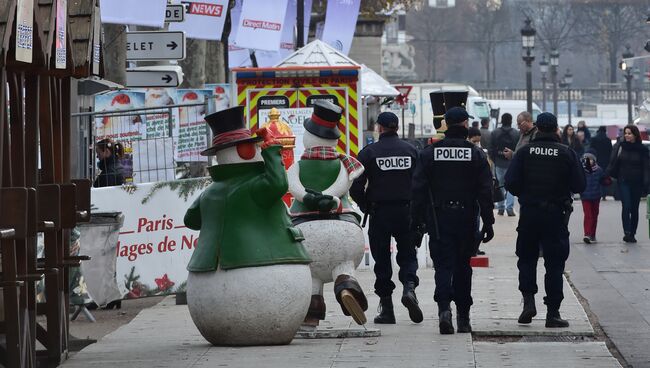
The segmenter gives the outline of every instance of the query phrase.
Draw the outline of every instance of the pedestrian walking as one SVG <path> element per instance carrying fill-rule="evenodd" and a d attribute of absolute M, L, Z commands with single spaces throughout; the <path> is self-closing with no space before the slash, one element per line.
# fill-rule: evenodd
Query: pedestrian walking
<path fill-rule="evenodd" d="M 612 143 L 610 139 L 607 135 L 605 126 L 600 126 L 597 131 L 596 135 L 591 138 L 590 145 L 590 150 L 594 152 L 597 162 L 600 167 L 604 169 L 608 168 L 611 155 L 612 151 Z M 602 200 L 606 200 L 607 188 L 606 186 L 601 186 L 601 196 Z"/>
<path fill-rule="evenodd" d="M 574 150 L 578 157 L 582 157 L 584 153 L 584 148 L 582 144 L 576 135 L 576 132 L 573 126 L 568 124 L 562 129 L 562 143 L 568 146 L 573 150 Z"/>
<path fill-rule="evenodd" d="M 578 122 L 577 127 L 577 131 L 579 132 L 583 132 L 584 136 L 584 141 L 585 145 L 589 145 L 592 137 L 591 134 L 590 130 L 589 130 L 585 121 L 583 120 L 582 120 Z"/>
<path fill-rule="evenodd" d="M 480 120 L 481 125 L 480 129 L 481 137 L 481 147 L 486 150 L 490 150 L 490 141 L 491 137 L 490 126 L 490 120 L 486 118 L 484 118 Z"/>
<path fill-rule="evenodd" d="M 480 129 L 472 127 L 473 128 L 469 128 L 468 133 L 468 141 L 475 145 L 476 147 L 481 148 L 482 148 L 481 143 L 482 135 Z"/>
<path fill-rule="evenodd" d="M 617 179 L 617 184 L 618 194 L 621 200 L 622 206 L 622 212 L 621 214 L 624 233 L 623 241 L 627 243 L 636 243 L 635 236 L 638 224 L 639 214 L 638 215 L 640 198 L 647 190 L 650 179 L 649 169 L 650 163 L 648 149 L 643 145 L 639 130 L 636 125 L 627 125 L 623 131 L 623 139 L 615 144 L 612 150 L 612 154 L 607 172 L 609 176 Z"/>
<path fill-rule="evenodd" d="M 448 127 L 444 138 L 420 151 L 414 182 L 413 220 L 415 225 L 425 223 L 429 236 L 429 245 L 435 271 L 435 286 L 434 299 L 438 304 L 439 328 L 440 334 L 454 334 L 454 327 L 452 321 L 451 302 L 455 302 L 457 314 L 457 327 L 459 333 L 471 333 L 470 309 L 473 302 L 471 294 L 472 272 L 469 259 L 476 253 L 477 240 L 475 237 L 476 215 L 479 211 L 483 224 L 480 236 L 483 242 L 488 243 L 494 236 L 493 227 L 494 219 L 492 193 L 492 177 L 486 156 L 479 148 L 467 141 L 469 115 L 463 107 L 454 107 L 447 110 L 444 117 Z"/>
<path fill-rule="evenodd" d="M 400 139 L 397 133 L 399 125 L 398 117 L 390 112 L 382 112 L 377 119 L 380 135 L 378 141 L 365 147 L 359 154 L 358 158 L 365 168 L 364 173 L 355 180 L 350 190 L 350 194 L 365 214 L 369 216 L 370 223 L 368 232 L 371 253 L 375 262 L 374 271 L 376 279 L 374 286 L 375 292 L 380 297 L 379 314 L 373 319 L 376 324 L 396 324 L 392 296 L 395 285 L 392 280 L 391 246 L 391 237 L 395 237 L 397 250 L 396 260 L 399 267 L 399 279 L 403 286 L 401 302 L 408 309 L 410 319 L 418 324 L 424 319 L 415 292 L 419 280 L 416 274 L 418 267 L 416 247 L 412 242 L 410 225 L 411 221 L 412 178 L 416 165 L 418 153 L 414 146 Z"/>
<path fill-rule="evenodd" d="M 585 172 L 586 180 L 586 187 L 584 191 L 580 193 L 580 197 L 582 204 L 584 218 L 583 223 L 584 235 L 583 239 L 584 243 L 589 244 L 596 242 L 596 231 L 598 218 L 601 193 L 601 187 L 604 183 L 606 176 L 603 168 L 598 165 L 596 156 L 590 153 L 584 153 L 582 160 L 582 164 Z"/>
<path fill-rule="evenodd" d="M 559 310 L 563 297 L 563 275 L 565 264 L 569 254 L 569 243 L 568 220 L 572 210 L 572 193 L 584 192 L 585 186 L 585 176 L 584 171 L 574 151 L 561 143 L 556 133 L 558 128 L 556 116 L 549 113 L 543 113 L 538 116 L 536 124 L 539 131 L 531 143 L 517 150 L 505 178 L 506 188 L 519 197 L 520 207 L 516 253 L 518 257 L 519 287 L 524 299 L 524 307 L 518 321 L 524 324 L 529 324 L 537 313 L 534 296 L 538 290 L 536 279 L 540 246 L 543 251 L 546 271 L 545 278 L 546 296 L 543 300 L 547 306 L 546 327 L 567 327 L 570 323 L 562 319 Z"/>
<path fill-rule="evenodd" d="M 512 114 L 506 113 L 501 116 L 501 126 L 493 131 L 491 137 L 490 142 L 489 155 L 495 165 L 495 173 L 499 183 L 503 183 L 505 174 L 510 164 L 509 158 L 514 151 L 519 140 L 519 135 L 517 131 L 512 128 Z M 509 216 L 516 216 L 514 209 L 514 195 L 503 188 L 505 200 L 497 203 L 498 214 L 502 216 L 506 211 Z"/>
<path fill-rule="evenodd" d="M 515 149 L 515 152 L 524 146 L 531 142 L 531 141 L 537 134 L 538 130 L 533 120 L 532 114 L 526 111 L 522 111 L 524 112 L 519 113 L 516 120 L 517 124 L 520 134 L 520 136 Z M 512 153 L 509 158 L 511 160 Z"/>

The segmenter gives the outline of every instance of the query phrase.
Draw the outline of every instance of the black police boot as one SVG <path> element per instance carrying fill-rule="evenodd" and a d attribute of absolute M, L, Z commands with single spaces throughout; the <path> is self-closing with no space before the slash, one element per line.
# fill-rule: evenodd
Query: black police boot
<path fill-rule="evenodd" d="M 471 333 L 472 331 L 471 325 L 470 322 L 470 315 L 469 308 L 464 308 L 460 309 L 457 309 L 457 332 L 460 333 Z"/>
<path fill-rule="evenodd" d="M 536 316 L 537 313 L 535 304 L 534 293 L 523 293 L 524 305 L 523 309 L 518 319 L 518 323 L 523 324 L 528 324 L 532 322 L 532 318 Z"/>
<path fill-rule="evenodd" d="M 439 326 L 440 334 L 454 334 L 454 327 L 452 321 L 452 312 L 448 306 L 443 308 L 439 308 Z"/>
<path fill-rule="evenodd" d="M 545 327 L 550 328 L 562 328 L 569 327 L 569 321 L 562 319 L 559 312 L 559 308 L 553 308 L 549 307 L 547 311 Z"/>
<path fill-rule="evenodd" d="M 380 298 L 379 310 L 379 314 L 374 318 L 374 323 L 379 324 L 395 324 L 396 322 L 394 313 L 394 309 L 392 301 L 392 297 L 384 297 Z"/>
<path fill-rule="evenodd" d="M 415 282 L 409 281 L 404 284 L 403 295 L 401 299 L 402 304 L 408 309 L 410 318 L 413 322 L 418 323 L 423 322 L 423 314 L 418 304 L 418 301 L 415 292 Z"/>

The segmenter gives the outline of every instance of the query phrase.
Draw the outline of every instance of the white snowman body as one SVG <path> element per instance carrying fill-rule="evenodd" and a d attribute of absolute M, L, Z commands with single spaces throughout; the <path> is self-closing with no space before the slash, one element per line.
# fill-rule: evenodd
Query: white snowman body
<path fill-rule="evenodd" d="M 268 266 L 241 268 L 229 270 L 218 270 L 211 272 L 189 272 L 187 284 L 187 292 L 188 306 L 192 319 L 202 336 L 213 345 L 272 345 L 289 344 L 302 323 L 310 302 L 311 293 L 310 270 L 308 265 L 296 264 L 280 264 Z"/>
<path fill-rule="evenodd" d="M 332 282 L 340 275 L 353 275 L 363 256 L 365 239 L 361 228 L 356 224 L 347 221 L 327 219 L 304 222 L 296 225 L 302 232 L 305 238 L 303 244 L 312 259 L 310 266 L 312 278 L 312 295 L 322 295 L 324 283 Z M 334 183 L 328 188 L 321 192 L 325 195 L 331 195 L 339 206 L 341 197 L 346 196 L 355 178 L 362 174 L 362 169 L 353 177 L 350 176 L 342 163 L 340 163 L 340 171 Z M 289 190 L 296 200 L 302 202 L 304 197 L 307 193 L 304 186 L 300 180 L 300 165 L 291 165 L 288 171 Z M 305 130 L 303 137 L 304 148 L 312 148 L 321 146 L 336 147 L 338 140 L 321 138 Z"/>
<path fill-rule="evenodd" d="M 311 278 L 309 264 L 277 264 L 267 266 L 239 268 L 228 270 L 217 269 L 211 272 L 189 272 L 187 283 L 187 298 L 189 311 L 192 319 L 202 336 L 214 345 L 272 345 L 289 344 L 299 328 L 309 306 L 311 294 Z M 263 161 L 258 147 L 255 156 L 248 160 L 241 159 L 234 146 L 216 152 L 217 162 L 222 165 Z"/>

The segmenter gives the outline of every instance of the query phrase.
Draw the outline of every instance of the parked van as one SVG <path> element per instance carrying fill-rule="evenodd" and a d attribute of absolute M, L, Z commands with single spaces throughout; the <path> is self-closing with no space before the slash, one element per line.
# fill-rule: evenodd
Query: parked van
<path fill-rule="evenodd" d="M 517 128 L 516 127 L 516 119 L 519 113 L 527 110 L 527 102 L 524 100 L 490 100 L 489 102 L 492 109 L 499 109 L 498 117 L 499 116 L 498 120 L 501 121 L 501 116 L 505 113 L 510 113 L 513 118 L 513 127 Z M 536 121 L 537 117 L 541 112 L 540 108 L 537 104 L 533 102 L 533 110 L 532 108 L 533 121 Z"/>

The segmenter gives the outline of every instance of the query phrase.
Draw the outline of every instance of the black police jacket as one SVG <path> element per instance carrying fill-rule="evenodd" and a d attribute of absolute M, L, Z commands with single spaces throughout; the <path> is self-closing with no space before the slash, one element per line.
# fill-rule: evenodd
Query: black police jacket
<path fill-rule="evenodd" d="M 572 193 L 579 193 L 584 191 L 586 184 L 585 173 L 574 151 L 565 145 L 559 142 L 559 138 L 556 134 L 539 132 L 532 143 L 527 144 L 517 151 L 505 176 L 505 188 L 511 193 L 519 197 L 521 205 L 538 205 L 544 203 L 550 203 L 560 205 L 572 197 Z"/>
<path fill-rule="evenodd" d="M 475 211 L 479 207 L 481 218 L 485 224 L 494 224 L 492 189 L 492 175 L 486 155 L 478 147 L 467 141 L 467 128 L 460 126 L 450 126 L 445 133 L 445 138 L 427 147 L 420 152 L 414 180 L 413 218 L 416 223 L 423 223 L 426 216 L 426 209 L 432 202 L 436 206 L 441 206 L 445 203 L 453 202 Z"/>
<path fill-rule="evenodd" d="M 381 134 L 378 142 L 366 146 L 358 155 L 358 159 L 365 167 L 364 173 L 354 181 L 350 189 L 350 194 L 354 200 L 365 213 L 370 203 L 386 201 L 410 201 L 412 194 L 412 179 L 417 159 L 417 151 L 415 147 L 399 138 L 396 132 L 387 132 Z"/>

